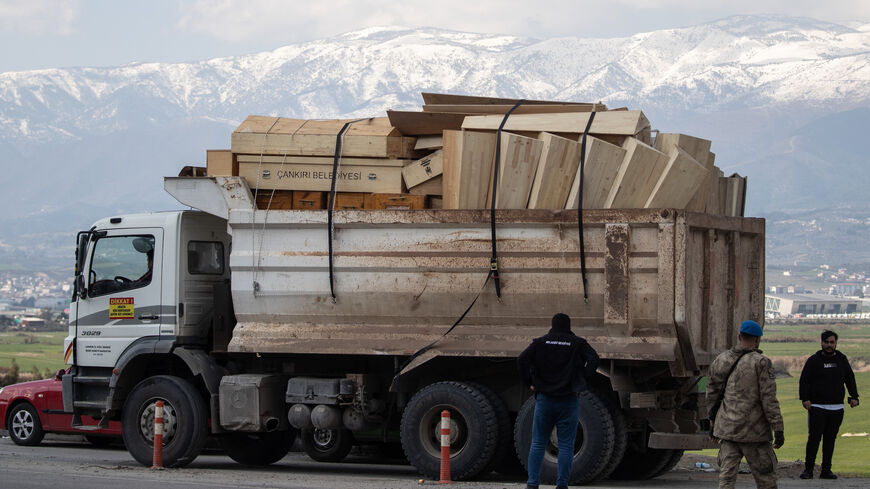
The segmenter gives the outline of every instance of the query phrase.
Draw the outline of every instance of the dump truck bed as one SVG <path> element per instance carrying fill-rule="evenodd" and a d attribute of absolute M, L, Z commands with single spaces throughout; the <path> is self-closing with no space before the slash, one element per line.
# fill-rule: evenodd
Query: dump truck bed
<path fill-rule="evenodd" d="M 228 348 L 232 352 L 373 355 L 410 355 L 443 335 L 479 294 L 479 298 L 459 325 L 426 356 L 514 357 L 535 337 L 545 333 L 555 312 L 571 315 L 573 330 L 588 340 L 604 359 L 668 361 L 674 375 L 688 375 L 710 364 L 714 355 L 735 342 L 735 325 L 745 319 L 763 320 L 764 219 L 715 216 L 670 209 L 583 210 L 588 302 L 584 300 L 576 210 L 500 210 L 495 213 L 501 296 L 497 298 L 492 280 L 485 287 L 492 251 L 489 210 L 433 210 L 335 211 L 332 249 L 335 302 L 330 294 L 328 211 L 255 211 L 245 180 L 234 177 L 211 178 L 167 178 L 166 187 L 180 202 L 224 218 L 233 237 L 231 260 L 233 306 L 238 321 Z"/>

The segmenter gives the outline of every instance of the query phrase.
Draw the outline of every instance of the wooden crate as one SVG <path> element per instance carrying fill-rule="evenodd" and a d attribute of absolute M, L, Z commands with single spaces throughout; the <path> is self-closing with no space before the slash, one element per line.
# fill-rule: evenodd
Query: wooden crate
<path fill-rule="evenodd" d="M 499 209 L 527 209 L 530 194 L 544 145 L 543 141 L 514 134 L 502 132 L 501 141 L 498 188 L 494 206 Z M 490 177 L 489 191 L 486 202 L 492 203 L 492 178 Z"/>
<path fill-rule="evenodd" d="M 560 209 L 564 208 L 571 190 L 571 185 L 579 167 L 581 144 L 577 142 L 548 133 L 543 133 L 538 137 L 543 143 L 542 153 L 530 194 L 528 205 L 528 209 Z"/>
<path fill-rule="evenodd" d="M 336 193 L 334 210 L 359 210 L 364 208 L 365 193 L 359 193 L 343 192 L 341 193 Z M 326 200 L 329 200 L 328 196 Z"/>
<path fill-rule="evenodd" d="M 284 190 L 275 190 L 273 195 L 273 190 L 261 190 L 256 193 L 256 199 L 257 208 L 261 210 L 291 210 L 293 207 L 293 192 Z"/>
<path fill-rule="evenodd" d="M 238 162 L 230 150 L 206 150 L 207 155 L 206 158 L 207 176 L 235 176 L 239 175 Z"/>
<path fill-rule="evenodd" d="M 698 162 L 687 152 L 677 146 L 672 146 L 671 157 L 649 197 L 644 207 L 648 208 L 671 207 L 679 209 L 686 208 L 691 199 L 705 182 L 710 170 L 703 164 Z"/>
<path fill-rule="evenodd" d="M 431 154 L 418 160 L 413 161 L 402 168 L 402 174 L 406 187 L 409 188 L 419 185 L 430 179 L 440 176 L 443 171 L 443 150 L 438 150 Z"/>
<path fill-rule="evenodd" d="M 326 209 L 326 192 L 318 192 L 292 191 L 292 208 L 295 210 L 311 210 Z"/>
<path fill-rule="evenodd" d="M 613 185 L 618 170 L 624 159 L 626 152 L 622 147 L 611 144 L 597 137 L 587 136 L 587 142 L 584 175 L 583 200 L 582 205 L 584 209 L 599 209 L 604 208 L 609 192 Z M 578 206 L 580 182 L 579 164 L 574 178 L 565 208 L 574 210 Z"/>
<path fill-rule="evenodd" d="M 336 137 L 346 123 L 352 120 L 305 120 L 273 117 L 269 116 L 249 116 L 232 134 L 232 152 L 238 154 L 249 154 L 331 156 L 335 155 Z M 348 157 L 412 158 L 416 139 L 403 136 L 385 117 L 361 120 L 350 125 L 344 134 L 341 155 Z"/>
<path fill-rule="evenodd" d="M 239 175 L 246 178 L 251 188 L 276 188 L 286 190 L 327 191 L 331 189 L 333 157 L 286 157 L 279 156 L 237 155 Z M 409 160 L 366 158 L 342 158 L 336 183 L 336 192 L 364 192 L 397 193 L 402 191 L 402 166 Z"/>
<path fill-rule="evenodd" d="M 363 208 L 373 210 L 413 210 L 425 208 L 425 196 L 421 195 L 405 194 L 379 194 L 378 193 L 365 195 Z"/>
<path fill-rule="evenodd" d="M 669 159 L 667 155 L 634 138 L 628 138 L 624 145 L 626 155 L 618 170 L 612 187 L 604 205 L 605 208 L 641 208 L 645 205 Z"/>

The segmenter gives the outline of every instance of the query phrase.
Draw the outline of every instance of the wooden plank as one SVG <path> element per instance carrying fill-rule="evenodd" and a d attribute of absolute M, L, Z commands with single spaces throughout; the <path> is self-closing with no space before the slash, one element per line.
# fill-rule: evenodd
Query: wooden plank
<path fill-rule="evenodd" d="M 274 193 L 270 190 L 261 190 L 256 193 L 255 202 L 256 200 L 257 209 L 264 210 L 289 210 L 293 208 L 293 199 L 292 192 L 284 190 L 275 190 Z"/>
<path fill-rule="evenodd" d="M 443 193 L 443 174 L 418 185 L 408 189 L 408 193 L 419 195 L 441 196 Z"/>
<path fill-rule="evenodd" d="M 556 113 L 554 114 L 527 114 L 511 115 L 505 123 L 504 130 L 511 131 L 529 131 L 581 133 L 585 130 L 590 114 L 586 113 Z M 649 122 L 641 111 L 610 111 L 597 113 L 590 128 L 590 134 L 612 134 L 633 136 L 649 126 Z M 496 130 L 502 122 L 503 116 L 499 115 L 480 115 L 478 116 L 467 116 L 462 124 L 462 129 L 487 130 Z"/>
<path fill-rule="evenodd" d="M 511 104 L 502 105 L 498 104 L 461 104 L 457 105 L 443 104 L 428 104 L 423 106 L 423 112 L 458 113 L 468 115 L 495 114 L 505 114 L 515 105 Z M 534 114 L 576 112 L 605 111 L 607 107 L 602 104 L 526 104 L 524 103 L 515 109 L 511 114 Z"/>
<path fill-rule="evenodd" d="M 715 158 L 715 154 L 711 152 L 708 152 L 705 166 L 709 171 L 705 180 L 687 205 L 685 209 L 695 212 L 705 212 L 709 195 L 711 191 L 712 182 L 719 176 L 713 171 Z"/>
<path fill-rule="evenodd" d="M 496 137 L 495 133 L 485 133 L 469 131 L 455 131 L 449 130 L 444 132 L 443 165 L 443 204 L 445 209 L 480 209 L 486 207 L 486 200 L 494 156 Z"/>
<path fill-rule="evenodd" d="M 605 208 L 642 208 L 646 202 L 668 161 L 668 156 L 633 138 L 628 138 L 625 143 L 626 154 L 620 166 L 604 205 Z"/>
<path fill-rule="evenodd" d="M 363 209 L 380 210 L 413 210 L 425 208 L 425 196 L 421 195 L 416 195 L 395 193 L 383 194 L 376 193 L 365 195 Z"/>
<path fill-rule="evenodd" d="M 231 147 L 234 154 L 256 154 L 330 156 L 334 155 L 336 146 L 336 136 L 347 120 L 316 121 L 256 116 L 249 116 L 233 133 L 231 139 Z M 403 137 L 385 118 L 373 118 L 357 122 L 350 126 L 343 137 L 341 151 L 342 156 L 362 157 L 411 158 L 415 139 Z"/>
<path fill-rule="evenodd" d="M 422 97 L 425 104 L 464 105 L 513 105 L 520 100 L 518 99 L 464 95 L 435 93 L 429 92 L 422 92 Z M 556 104 L 575 105 L 593 105 L 589 103 L 560 101 L 530 100 L 525 100 L 523 105 L 537 105 L 541 104 L 548 105 Z"/>
<path fill-rule="evenodd" d="M 340 192 L 335 194 L 335 201 L 334 210 L 359 210 L 364 208 L 365 193 Z M 327 197 L 327 201 L 329 202 L 331 198 Z"/>
<path fill-rule="evenodd" d="M 711 172 L 713 174 L 713 178 L 711 178 L 707 202 L 705 208 L 705 212 L 709 214 L 722 215 L 724 212 L 724 194 L 722 186 L 720 182 L 724 176 L 722 170 L 715 166 Z"/>
<path fill-rule="evenodd" d="M 544 143 L 538 139 L 502 132 L 498 184 L 498 190 L 496 194 L 495 205 L 496 209 L 523 209 L 527 208 L 530 193 L 541 156 Z M 492 180 L 486 202 L 492 203 Z"/>
<path fill-rule="evenodd" d="M 725 186 L 724 208 L 723 211 L 726 216 L 743 216 L 745 201 L 745 196 L 746 178 L 735 173 L 731 176 L 724 179 L 727 182 Z"/>
<path fill-rule="evenodd" d="M 429 155 L 410 163 L 402 169 L 402 174 L 406 187 L 410 188 L 419 185 L 428 180 L 436 177 L 442 174 L 443 168 L 443 151 L 439 150 Z"/>
<path fill-rule="evenodd" d="M 226 149 L 224 150 L 206 150 L 207 155 L 206 158 L 207 176 L 238 176 L 238 162 L 230 150 Z"/>
<path fill-rule="evenodd" d="M 530 194 L 528 205 L 528 209 L 563 209 L 571 191 L 571 185 L 579 167 L 580 159 L 581 143 L 547 133 L 542 133 L 539 137 L 543 144 L 541 155 Z"/>
<path fill-rule="evenodd" d="M 329 191 L 331 187 L 332 173 L 332 165 L 312 164 L 293 164 L 241 162 L 239 166 L 239 175 L 245 178 L 251 188 L 269 189 L 274 188 L 288 190 Z M 335 189 L 340 192 L 366 192 L 397 193 L 402 191 L 402 176 L 400 167 L 387 167 L 347 165 L 340 165 Z"/>
<path fill-rule="evenodd" d="M 440 134 L 444 130 L 459 130 L 465 117 L 466 116 L 462 114 L 405 111 L 398 111 L 388 110 L 387 114 L 390 121 L 398 130 L 402 134 L 408 136 L 414 136 Z"/>
<path fill-rule="evenodd" d="M 312 210 L 325 209 L 327 199 L 326 198 L 327 192 L 317 192 L 297 191 L 293 191 L 292 196 L 292 209 L 297 210 Z"/>
<path fill-rule="evenodd" d="M 583 209 L 603 209 L 615 178 L 626 154 L 626 150 L 619 146 L 614 145 L 592 136 L 587 136 L 587 143 L 584 173 L 583 202 Z M 575 175 L 565 208 L 570 209 L 576 209 L 579 200 L 580 174 L 578 164 L 578 170 Z"/>
<path fill-rule="evenodd" d="M 334 161 L 334 156 L 296 156 L 239 154 L 234 156 L 239 163 L 268 163 L 280 165 L 295 164 L 320 165 L 326 165 L 332 168 Z M 401 168 L 412 161 L 408 159 L 386 158 L 356 157 L 342 157 L 340 160 L 340 166 L 366 166 L 389 167 L 396 167 Z"/>
<path fill-rule="evenodd" d="M 706 166 L 711 146 L 712 141 L 678 133 L 659 133 L 655 139 L 655 148 L 660 151 L 666 154 L 671 155 L 674 148 L 678 146 L 690 155 L 695 160 Z"/>
<path fill-rule="evenodd" d="M 422 135 L 417 137 L 416 142 L 414 147 L 415 151 L 426 150 L 435 150 L 443 148 L 443 143 L 442 134 L 436 135 Z"/>
<path fill-rule="evenodd" d="M 706 178 L 710 171 L 704 164 L 698 162 L 687 152 L 678 146 L 673 146 L 670 159 L 650 195 L 644 207 L 649 208 L 655 208 L 670 207 L 680 209 L 685 208 L 698 190 L 706 182 Z"/>

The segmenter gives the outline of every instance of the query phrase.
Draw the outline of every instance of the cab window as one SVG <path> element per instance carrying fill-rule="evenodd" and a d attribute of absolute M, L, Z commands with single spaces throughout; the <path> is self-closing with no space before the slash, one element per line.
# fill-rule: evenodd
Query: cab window
<path fill-rule="evenodd" d="M 204 274 L 207 275 L 222 275 L 224 272 L 224 264 L 223 243 L 219 242 L 201 241 L 190 241 L 188 244 L 188 272 L 192 275 Z"/>
<path fill-rule="evenodd" d="M 155 240 L 153 235 L 138 235 L 136 236 L 113 236 L 101 238 L 96 241 L 90 265 L 89 282 L 88 290 L 91 297 L 109 294 L 144 287 L 151 283 L 153 269 L 154 249 Z"/>

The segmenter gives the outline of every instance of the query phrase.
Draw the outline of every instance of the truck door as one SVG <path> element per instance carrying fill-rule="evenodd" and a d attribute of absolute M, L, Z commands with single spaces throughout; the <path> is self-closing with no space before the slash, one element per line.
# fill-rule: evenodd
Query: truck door
<path fill-rule="evenodd" d="M 77 363 L 84 366 L 113 367 L 121 353 L 133 342 L 142 337 L 157 337 L 160 333 L 162 304 L 161 299 L 163 251 L 163 230 L 159 228 L 112 229 L 95 239 L 87 264 L 84 268 L 87 296 L 79 300 L 77 306 Z"/>

